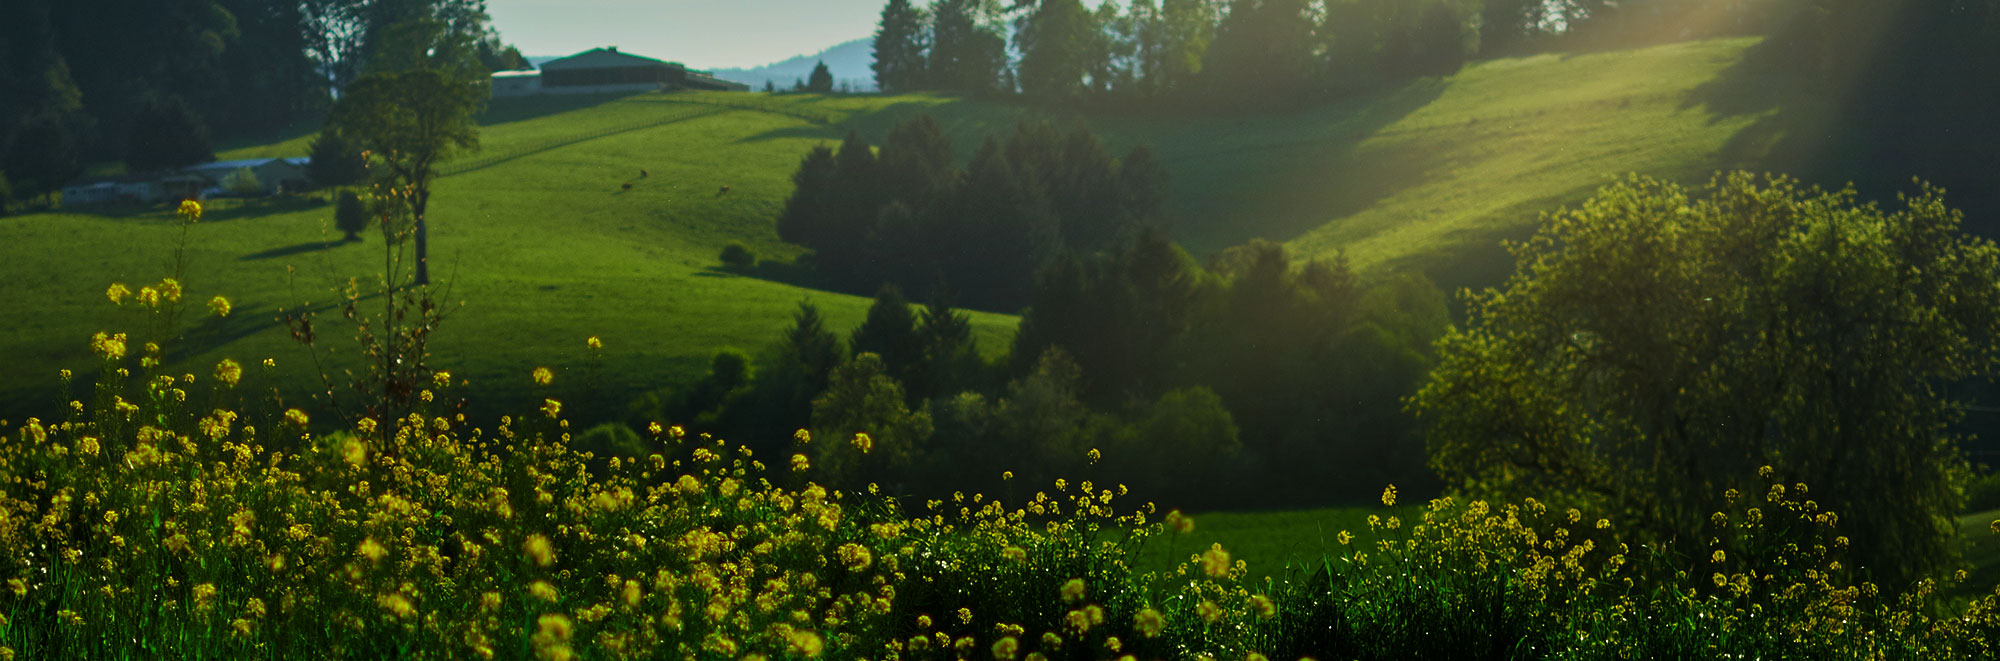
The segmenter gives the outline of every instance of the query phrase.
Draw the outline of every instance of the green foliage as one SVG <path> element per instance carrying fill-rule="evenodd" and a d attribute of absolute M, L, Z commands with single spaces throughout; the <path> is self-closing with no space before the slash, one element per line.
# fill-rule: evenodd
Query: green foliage
<path fill-rule="evenodd" d="M 223 177 L 220 183 L 223 189 L 238 196 L 252 196 L 261 195 L 265 189 L 253 171 L 247 167 L 240 167 L 230 172 Z"/>
<path fill-rule="evenodd" d="M 724 246 L 719 256 L 720 261 L 728 268 L 739 270 L 746 270 L 756 265 L 757 255 L 745 244 L 740 241 L 733 241 Z"/>
<path fill-rule="evenodd" d="M 370 217 L 369 210 L 358 194 L 352 191 L 340 191 L 335 207 L 335 228 L 345 234 L 346 241 L 354 241 L 359 239 L 358 233 L 368 228 Z"/>
<path fill-rule="evenodd" d="M 912 411 L 906 404 L 901 385 L 888 375 L 880 356 L 864 352 L 832 371 L 826 391 L 813 400 L 812 410 L 813 462 L 835 483 L 854 490 L 870 483 L 879 483 L 893 492 L 907 492 L 913 474 L 909 470 L 923 458 L 934 427 L 927 407 Z"/>
<path fill-rule="evenodd" d="M 822 60 L 814 68 L 806 82 L 804 91 L 822 94 L 831 94 L 834 90 L 834 79 L 827 66 Z"/>
<path fill-rule="evenodd" d="M 81 158 L 77 142 L 69 126 L 54 114 L 42 114 L 29 119 L 15 128 L 0 156 L 0 168 L 14 176 L 22 197 L 48 196 L 58 191 L 81 172 Z"/>
<path fill-rule="evenodd" d="M 1019 22 L 1015 37 L 1017 47 L 1022 54 L 1018 67 L 1019 84 L 1022 94 L 1056 102 L 1074 99 L 1085 91 L 1085 82 L 1092 46 L 1097 37 L 1095 20 L 1079 0 L 1043 0 Z"/>
<path fill-rule="evenodd" d="M 981 19 L 986 0 L 935 0 L 931 13 L 927 84 L 937 89 L 951 92 L 976 94 L 997 91 L 1012 92 L 1011 86 L 1002 83 L 1007 78 L 1008 60 L 1007 43 L 999 28 Z"/>
<path fill-rule="evenodd" d="M 1852 189 L 1827 193 L 1778 177 L 1761 179 L 1740 173 L 1719 176 L 1698 192 L 1642 177 L 1608 186 L 1583 206 L 1558 213 L 1535 239 L 1517 248 L 1520 267 L 1504 288 L 1472 297 L 1472 324 L 1439 342 L 1440 364 L 1412 403 L 1426 420 L 1435 468 L 1476 493 L 1559 492 L 1615 509 L 1685 552 L 1708 515 L 1722 506 L 1713 493 L 1728 486 L 1752 492 L 1759 467 L 1775 467 L 1780 478 L 1814 484 L 1813 499 L 1843 513 L 1843 527 L 1868 532 L 1854 547 L 1854 561 L 1897 590 L 1948 567 L 1957 481 L 1966 469 L 1950 425 L 1961 415 L 1940 388 L 1955 381 L 1991 373 L 2000 354 L 2000 291 L 2000 249 L 1959 233 L 1960 216 L 1928 185 L 1894 212 L 1857 203 Z"/>
<path fill-rule="evenodd" d="M 127 170 L 134 172 L 153 172 L 177 170 L 190 165 L 215 160 L 209 144 L 209 129 L 185 99 L 177 95 L 169 95 L 146 103 L 132 119 L 123 156 Z"/>
<path fill-rule="evenodd" d="M 373 154 L 389 187 L 407 190 L 415 231 L 416 284 L 428 285 L 427 216 L 432 186 L 440 164 L 455 152 L 478 149 L 476 114 L 485 104 L 487 83 L 465 36 L 434 20 L 395 25 L 376 52 L 369 72 L 347 87 L 328 120 L 328 129 L 352 138 L 357 145 Z"/>
<path fill-rule="evenodd" d="M 573 446 L 578 452 L 588 452 L 600 458 L 621 457 L 628 460 L 642 458 L 650 453 L 646 443 L 633 429 L 621 423 L 612 422 L 594 426 L 582 433 Z"/>
<path fill-rule="evenodd" d="M 893 285 L 884 285 L 877 293 L 864 321 L 851 335 L 848 344 L 851 355 L 874 354 L 879 358 L 886 373 L 899 382 L 906 381 L 922 360 L 924 346 L 917 332 L 916 319 L 900 290 Z"/>
<path fill-rule="evenodd" d="M 1142 494 L 1188 494 L 1222 487 L 1224 478 L 1238 477 L 1236 464 L 1243 450 L 1238 427 L 1222 399 L 1209 388 L 1198 386 L 1167 391 L 1155 401 L 1130 414 L 1131 421 L 1118 429 L 1107 441 L 1106 453 L 1117 480 Z"/>
<path fill-rule="evenodd" d="M 926 49 L 924 25 L 925 13 L 910 0 L 890 0 L 883 8 L 873 44 L 875 62 L 871 65 L 879 89 L 885 93 L 902 93 L 918 89 L 927 76 L 925 53 Z"/>
<path fill-rule="evenodd" d="M 309 146 L 310 160 L 307 167 L 307 175 L 314 184 L 324 187 L 347 186 L 363 183 L 368 176 L 367 161 L 362 155 L 363 149 L 338 131 L 322 130 Z"/>

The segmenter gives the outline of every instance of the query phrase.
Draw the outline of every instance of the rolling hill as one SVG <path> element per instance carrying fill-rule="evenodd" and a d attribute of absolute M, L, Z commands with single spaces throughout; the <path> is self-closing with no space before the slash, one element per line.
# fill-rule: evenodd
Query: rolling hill
<path fill-rule="evenodd" d="M 496 102 L 483 118 L 482 149 L 448 165 L 432 206 L 433 263 L 453 311 L 433 346 L 438 364 L 470 380 L 483 413 L 520 412 L 547 394 L 574 399 L 593 392 L 608 411 L 639 391 L 691 380 L 718 347 L 761 348 L 770 342 L 803 297 L 819 303 L 842 334 L 861 320 L 867 300 L 729 273 L 718 268 L 718 248 L 740 239 L 768 259 L 787 260 L 798 250 L 777 241 L 774 222 L 802 153 L 854 130 L 878 142 L 898 121 L 923 111 L 938 116 L 965 159 L 985 136 L 1003 134 L 1032 109 L 940 96 L 844 96 L 678 93 L 611 97 L 531 98 Z M 1712 110 L 1700 90 L 1725 74 L 1754 41 L 1737 38 L 1586 55 L 1549 55 L 1475 63 L 1453 77 L 1425 80 L 1342 103 L 1285 113 L 1192 115 L 1158 110 L 1063 112 L 1057 122 L 1090 126 L 1120 149 L 1145 143 L 1157 151 L 1175 179 L 1173 233 L 1199 256 L 1258 237 L 1282 241 L 1306 256 L 1345 254 L 1366 273 L 1415 268 L 1450 286 L 1490 284 L 1509 267 L 1496 241 L 1532 230 L 1537 214 L 1629 171 L 1693 180 L 1719 168 L 1758 164 L 1761 153 L 1739 137 L 1769 114 Z M 54 374 L 61 367 L 87 373 L 97 365 L 86 347 L 91 332 L 137 328 L 145 320 L 104 300 L 108 283 L 147 284 L 162 277 L 179 233 L 169 209 L 44 213 L 1 218 L 0 308 L 15 316 L 0 332 L 0 418 L 49 413 L 59 403 Z M 369 279 L 382 270 L 379 237 L 343 244 L 330 229 L 332 209 L 302 198 L 219 202 L 189 234 L 191 296 L 228 295 L 237 304 L 234 316 L 191 329 L 177 369 L 203 375 L 219 357 L 278 360 L 273 378 L 294 394 L 318 390 L 319 367 L 273 320 L 281 309 L 326 309 L 348 278 Z M 982 312 L 974 317 L 983 351 L 1004 352 L 1015 317 Z M 302 155 L 308 136 L 219 153 L 223 159 Z M 593 372 L 583 339 L 594 334 L 604 339 L 603 374 Z M 555 386 L 535 389 L 528 374 L 538 364 L 559 369 Z M 338 346 L 352 331 L 329 321 L 319 334 Z"/>

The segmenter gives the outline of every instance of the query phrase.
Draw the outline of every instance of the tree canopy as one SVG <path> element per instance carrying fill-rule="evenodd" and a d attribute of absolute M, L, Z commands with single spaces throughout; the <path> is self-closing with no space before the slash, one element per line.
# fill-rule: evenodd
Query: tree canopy
<path fill-rule="evenodd" d="M 1439 364 L 1411 404 L 1426 421 L 1434 468 L 1479 495 L 1561 492 L 1621 510 L 1659 540 L 1677 539 L 1683 553 L 1699 547 L 1702 528 L 1728 487 L 1761 494 L 1759 471 L 1768 466 L 1781 481 L 1809 483 L 1812 499 L 1839 514 L 1842 529 L 1864 530 L 1850 556 L 1889 586 L 1943 567 L 1951 556 L 1956 477 L 1966 468 L 1950 426 L 1961 414 L 1943 386 L 1993 372 L 2000 355 L 2000 253 L 1991 242 L 1960 234 L 1961 215 L 1945 206 L 1941 191 L 1924 185 L 1894 212 L 1858 202 L 1854 191 L 1805 189 L 1785 177 L 1719 176 L 1699 191 L 1640 177 L 1608 186 L 1579 207 L 1556 213 L 1535 239 L 1515 247 L 1520 269 L 1501 287 L 1470 297 L 1471 322 L 1439 342 Z"/>

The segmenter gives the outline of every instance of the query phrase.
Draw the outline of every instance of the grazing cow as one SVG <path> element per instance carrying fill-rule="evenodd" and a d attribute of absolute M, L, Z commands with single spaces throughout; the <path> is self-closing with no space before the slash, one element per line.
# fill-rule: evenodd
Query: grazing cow
<path fill-rule="evenodd" d="M 627 183 L 622 184 L 622 190 L 629 191 L 633 188 L 633 184 Z"/>
<path fill-rule="evenodd" d="M 641 178 L 645 178 L 649 176 L 649 171 L 646 169 L 640 169 Z"/>
<path fill-rule="evenodd" d="M 729 194 L 731 187 L 727 185 L 722 185 L 719 190 L 718 196 Z"/>

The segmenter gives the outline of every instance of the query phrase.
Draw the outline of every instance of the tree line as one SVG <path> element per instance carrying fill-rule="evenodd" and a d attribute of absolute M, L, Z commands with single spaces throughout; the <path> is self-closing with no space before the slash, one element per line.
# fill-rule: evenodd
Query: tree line
<path fill-rule="evenodd" d="M 1189 507 L 1291 506 L 1365 499 L 1386 478 L 1417 488 L 1430 482 L 1414 424 L 1399 406 L 1430 366 L 1429 345 L 1449 324 L 1444 295 L 1417 275 L 1366 283 L 1338 260 L 1297 263 L 1277 244 L 1257 242 L 1229 250 L 1202 264 L 1156 232 L 1140 229 L 1102 251 L 1054 257 L 1033 280 L 1019 330 L 1002 357 L 983 359 L 969 319 L 941 289 L 914 305 L 894 283 L 881 286 L 863 324 L 844 338 L 831 331 L 816 306 L 802 302 L 791 326 L 757 356 L 733 348 L 717 353 L 707 375 L 693 383 L 646 393 L 632 403 L 627 420 L 596 434 L 593 447 L 618 453 L 616 438 L 656 420 L 686 421 L 695 429 L 777 450 L 795 429 L 810 429 L 814 464 L 843 487 L 862 488 L 872 482 L 897 493 L 936 494 L 966 489 L 1001 494 L 1007 469 L 1032 493 L 1060 475 L 1128 485 L 1146 497 Z M 852 443 L 856 433 L 868 434 L 867 452 Z"/>
<path fill-rule="evenodd" d="M 934 0 L 925 8 L 910 0 L 891 0 L 884 6 L 876 35 L 874 72 L 881 90 L 891 93 L 931 90 L 973 94 L 1016 93 L 1052 101 L 1129 98 L 1171 98 L 1239 106 L 1263 106 L 1323 98 L 1409 78 L 1453 73 L 1472 57 L 1745 32 L 1761 28 L 1772 3 L 1719 0 L 1328 0 L 1136 0 L 1124 3 L 1101 2 L 1092 10 L 1081 0 Z"/>
<path fill-rule="evenodd" d="M 983 309 L 1015 310 L 1027 302 L 1036 269 L 1056 255 L 1113 249 L 1126 233 L 1157 222 L 1165 212 L 1168 176 L 1147 147 L 1135 147 L 1119 158 L 1094 134 L 1082 127 L 1065 135 L 1047 120 L 1021 123 L 1005 141 L 989 137 L 962 171 L 941 126 L 929 115 L 920 115 L 893 128 L 878 151 L 853 132 L 836 150 L 821 145 L 808 153 L 794 175 L 795 189 L 777 222 L 780 238 L 814 249 L 809 262 L 835 288 L 864 294 L 887 282 L 916 293 L 948 288 L 956 299 Z"/>
<path fill-rule="evenodd" d="M 98 0 L 71 2 L 24 0 L 10 5 L 0 26 L 0 114 L 0 193 L 0 211 L 10 201 L 46 197 L 77 176 L 88 161 L 122 161 L 133 172 L 157 171 L 213 160 L 212 138 L 262 135 L 325 115 L 338 91 L 356 80 L 399 25 L 428 19 L 465 38 L 487 71 L 526 67 L 525 58 L 502 42 L 489 23 L 484 0 L 310 0 L 276 3 L 253 0 Z"/>

